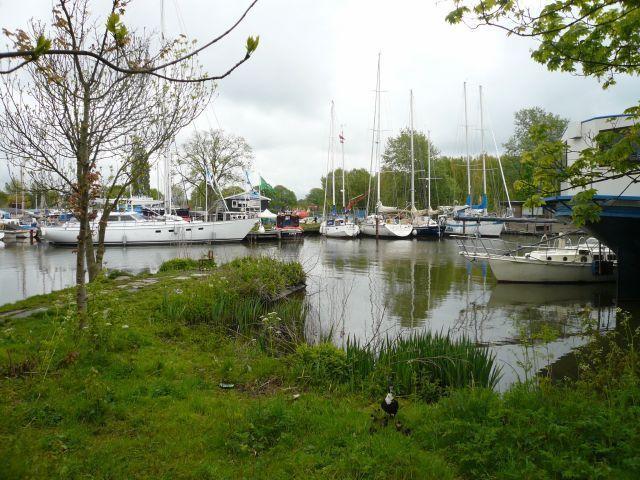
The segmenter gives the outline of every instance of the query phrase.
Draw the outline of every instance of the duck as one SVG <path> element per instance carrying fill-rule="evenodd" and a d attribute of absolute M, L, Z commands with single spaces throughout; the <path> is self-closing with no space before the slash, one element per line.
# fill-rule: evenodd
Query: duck
<path fill-rule="evenodd" d="M 392 386 L 390 386 L 389 391 L 384 399 L 381 403 L 381 407 L 384 412 L 391 417 L 395 417 L 398 411 L 399 407 L 398 401 L 394 398 Z"/>

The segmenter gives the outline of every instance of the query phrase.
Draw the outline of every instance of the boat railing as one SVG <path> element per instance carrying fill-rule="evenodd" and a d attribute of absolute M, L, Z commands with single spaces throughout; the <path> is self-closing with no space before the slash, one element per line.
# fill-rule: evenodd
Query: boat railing
<path fill-rule="evenodd" d="M 467 258 L 488 258 L 500 256 L 523 256 L 532 251 L 544 251 L 557 249 L 561 247 L 566 248 L 578 247 L 572 244 L 569 238 L 563 235 L 554 236 L 550 238 L 544 235 L 539 242 L 531 244 L 522 244 L 501 239 L 472 236 L 453 236 L 458 244 L 459 253 Z"/>

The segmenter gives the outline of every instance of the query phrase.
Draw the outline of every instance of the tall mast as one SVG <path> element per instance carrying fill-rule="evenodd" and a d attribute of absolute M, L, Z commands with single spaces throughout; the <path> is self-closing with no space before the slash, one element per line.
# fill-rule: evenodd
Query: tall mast
<path fill-rule="evenodd" d="M 341 146 L 342 162 L 342 201 L 343 211 L 346 211 L 346 200 L 345 196 L 346 196 L 345 173 L 345 166 L 344 143 L 345 140 L 344 137 L 343 125 L 341 125 L 340 142 Z"/>
<path fill-rule="evenodd" d="M 377 128 L 376 147 L 377 175 L 377 206 L 381 201 L 380 187 L 381 183 L 381 168 L 379 155 L 380 145 L 381 126 L 380 125 L 380 98 L 381 94 L 380 87 L 381 89 L 380 72 L 380 60 L 381 54 L 379 53 L 378 61 L 377 76 L 376 92 L 377 108 Z M 376 206 L 376 211 L 378 210 Z"/>
<path fill-rule="evenodd" d="M 468 123 L 467 100 L 467 91 L 466 89 L 467 85 L 465 80 L 464 85 L 464 103 L 465 141 L 466 157 L 467 169 L 468 197 L 468 201 L 472 204 L 471 195 L 471 182 L 470 165 L 469 146 L 468 131 L 469 127 Z"/>
<path fill-rule="evenodd" d="M 334 147 L 334 103 L 332 100 L 331 105 L 331 114 L 330 137 L 330 152 L 332 175 L 332 209 L 334 209 L 336 205 L 335 192 L 335 170 Z"/>
<path fill-rule="evenodd" d="M 483 108 L 483 102 L 482 87 L 480 84 L 479 88 L 480 110 L 480 131 L 481 147 L 481 151 L 483 174 L 483 199 L 487 192 L 486 175 L 486 157 L 484 143 L 484 131 Z"/>
<path fill-rule="evenodd" d="M 414 154 L 414 130 L 413 97 L 413 93 L 410 89 L 410 139 L 411 161 L 411 208 L 412 216 L 415 209 L 415 177 Z"/>
<path fill-rule="evenodd" d="M 427 164 L 428 187 L 428 202 L 427 206 L 428 210 L 428 215 L 431 216 L 431 172 L 430 139 L 430 131 L 427 131 L 427 160 L 428 166 Z"/>
<path fill-rule="evenodd" d="M 24 181 L 24 162 L 21 166 L 20 171 L 20 178 L 21 200 L 21 205 L 22 215 L 24 218 L 25 206 L 25 202 Z"/>

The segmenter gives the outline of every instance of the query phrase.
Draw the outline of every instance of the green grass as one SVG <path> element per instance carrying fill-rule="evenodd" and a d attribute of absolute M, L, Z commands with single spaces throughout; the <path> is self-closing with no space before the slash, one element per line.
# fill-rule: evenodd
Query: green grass
<path fill-rule="evenodd" d="M 214 258 L 202 258 L 197 260 L 190 258 L 175 258 L 166 261 L 161 264 L 159 268 L 159 272 L 183 271 L 198 270 L 210 270 L 215 268 L 216 264 Z"/>
<path fill-rule="evenodd" d="M 616 382 L 604 382 L 600 374 L 597 390 L 589 380 L 558 386 L 547 383 L 518 385 L 503 394 L 479 386 L 478 377 L 491 378 L 485 366 L 468 367 L 468 373 L 450 370 L 434 403 L 418 386 L 442 369 L 413 361 L 409 371 L 395 366 L 417 352 L 424 360 L 444 351 L 449 358 L 465 354 L 469 365 L 477 360 L 464 343 L 436 336 L 385 344 L 380 355 L 353 345 L 345 352 L 326 344 L 311 347 L 301 342 L 304 303 L 298 298 L 273 300 L 278 291 L 305 281 L 301 266 L 268 259 L 238 260 L 208 272 L 207 276 L 179 280 L 170 272 L 157 275 L 158 282 L 136 291 L 106 278 L 91 286 L 90 328 L 79 332 L 73 310 L 72 289 L 16 304 L 12 308 L 48 306 L 49 311 L 27 319 L 6 319 L 0 327 L 0 478 L 265 478 L 449 479 L 506 478 L 637 478 L 640 473 L 640 389 L 637 368 L 626 350 L 616 349 Z M 399 427 L 377 421 L 389 371 L 400 394 Z M 219 382 L 235 384 L 233 389 L 220 389 Z"/>

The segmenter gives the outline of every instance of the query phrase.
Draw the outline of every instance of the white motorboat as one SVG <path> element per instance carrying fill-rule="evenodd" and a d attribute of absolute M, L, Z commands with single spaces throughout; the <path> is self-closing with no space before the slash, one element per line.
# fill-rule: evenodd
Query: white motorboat
<path fill-rule="evenodd" d="M 5 234 L 4 233 L 3 231 L 0 231 L 0 240 L 1 240 L 3 239 Z"/>
<path fill-rule="evenodd" d="M 344 217 L 339 217 L 335 218 L 331 218 L 321 224 L 320 230 L 323 235 L 334 238 L 354 238 L 358 236 L 360 232 L 360 227 L 349 219 Z"/>
<path fill-rule="evenodd" d="M 466 258 L 472 261 L 478 259 L 486 260 L 498 282 L 525 283 L 583 283 L 610 282 L 615 280 L 615 269 L 617 264 L 616 254 L 593 238 L 579 241 L 577 245 L 571 245 L 570 239 L 560 236 L 552 246 L 537 246 L 529 252 L 517 254 L 526 247 L 520 247 L 516 250 L 499 252 L 492 248 L 479 247 L 477 242 L 473 242 L 474 247 L 470 247 L 468 243 L 462 242 L 461 252 Z"/>
<path fill-rule="evenodd" d="M 105 245 L 142 245 L 188 243 L 203 243 L 233 241 L 241 241 L 249 232 L 257 222 L 258 218 L 245 218 L 213 222 L 195 221 L 190 222 L 176 216 L 167 216 L 149 220 L 134 212 L 110 213 L 105 234 Z M 76 220 L 59 226 L 53 226 L 41 227 L 41 234 L 43 239 L 51 243 L 59 245 L 76 245 L 79 231 L 79 224 Z M 98 240 L 98 218 L 91 225 L 94 242 Z"/>

